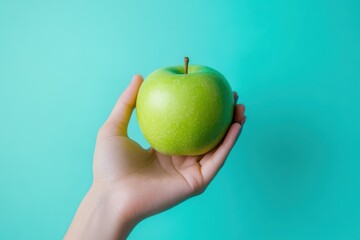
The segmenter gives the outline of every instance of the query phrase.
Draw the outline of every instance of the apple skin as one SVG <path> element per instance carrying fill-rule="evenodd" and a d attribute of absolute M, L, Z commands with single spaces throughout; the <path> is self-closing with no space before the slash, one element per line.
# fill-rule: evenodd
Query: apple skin
<path fill-rule="evenodd" d="M 188 74 L 184 74 L 184 66 L 178 66 L 168 67 L 156 70 L 147 77 L 141 86 L 138 93 L 136 105 L 136 114 L 140 128 L 145 138 L 155 150 L 167 155 L 187 155 L 192 156 L 204 154 L 214 148 L 222 140 L 228 129 L 232 121 L 234 106 L 234 97 L 230 86 L 224 76 L 217 71 L 209 67 L 200 65 L 190 65 L 188 69 Z"/>

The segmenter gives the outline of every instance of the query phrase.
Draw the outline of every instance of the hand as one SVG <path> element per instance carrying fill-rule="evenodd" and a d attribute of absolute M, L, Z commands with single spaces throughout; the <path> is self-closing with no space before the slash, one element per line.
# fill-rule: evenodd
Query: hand
<path fill-rule="evenodd" d="M 97 192 L 107 192 L 111 199 L 108 203 L 110 209 L 115 212 L 118 218 L 126 219 L 127 224 L 133 226 L 144 218 L 165 210 L 192 196 L 202 193 L 220 169 L 236 141 L 241 128 L 246 119 L 243 105 L 236 105 L 232 124 L 222 142 L 214 149 L 206 154 L 199 156 L 168 156 L 160 153 L 153 149 L 145 149 L 127 136 L 127 127 L 136 102 L 137 93 L 143 81 L 142 76 L 136 75 L 120 97 L 109 117 L 101 128 L 98 133 L 94 157 L 94 180 L 92 188 Z M 118 233 L 124 237 L 130 231 L 129 227 L 125 227 L 127 233 Z M 234 92 L 235 101 L 238 97 Z"/>

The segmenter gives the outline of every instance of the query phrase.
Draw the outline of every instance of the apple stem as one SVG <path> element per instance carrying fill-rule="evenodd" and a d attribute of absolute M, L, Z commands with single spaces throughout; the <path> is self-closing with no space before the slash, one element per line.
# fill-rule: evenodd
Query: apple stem
<path fill-rule="evenodd" d="M 188 74 L 188 70 L 189 58 L 188 57 L 184 57 L 184 73 L 187 74 Z"/>

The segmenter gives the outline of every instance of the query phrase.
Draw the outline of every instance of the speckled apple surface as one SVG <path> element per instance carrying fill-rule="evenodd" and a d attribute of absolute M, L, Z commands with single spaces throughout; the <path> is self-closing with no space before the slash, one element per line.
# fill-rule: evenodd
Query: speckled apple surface
<path fill-rule="evenodd" d="M 168 67 L 154 71 L 146 78 L 139 91 L 136 106 L 136 112 L 140 128 L 146 139 L 154 149 L 162 153 L 172 155 L 199 155 L 207 152 L 215 147 L 221 140 L 224 136 L 231 123 L 233 114 L 234 104 L 233 94 L 230 85 L 222 74 L 212 68 L 199 65 L 190 65 L 188 74 L 184 74 L 184 67 L 180 66 Z"/>

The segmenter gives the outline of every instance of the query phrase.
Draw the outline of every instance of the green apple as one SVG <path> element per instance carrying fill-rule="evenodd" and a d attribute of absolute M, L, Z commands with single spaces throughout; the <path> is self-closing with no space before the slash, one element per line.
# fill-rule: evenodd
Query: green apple
<path fill-rule="evenodd" d="M 164 154 L 173 155 L 201 155 L 211 150 L 222 140 L 228 129 L 232 121 L 234 106 L 234 97 L 230 86 L 224 76 L 217 71 L 209 67 L 200 65 L 187 65 L 188 58 L 185 58 L 185 66 L 175 66 L 162 68 L 154 71 L 145 79 L 139 90 L 136 105 L 136 114 L 141 131 L 146 139 L 154 149 Z"/>

